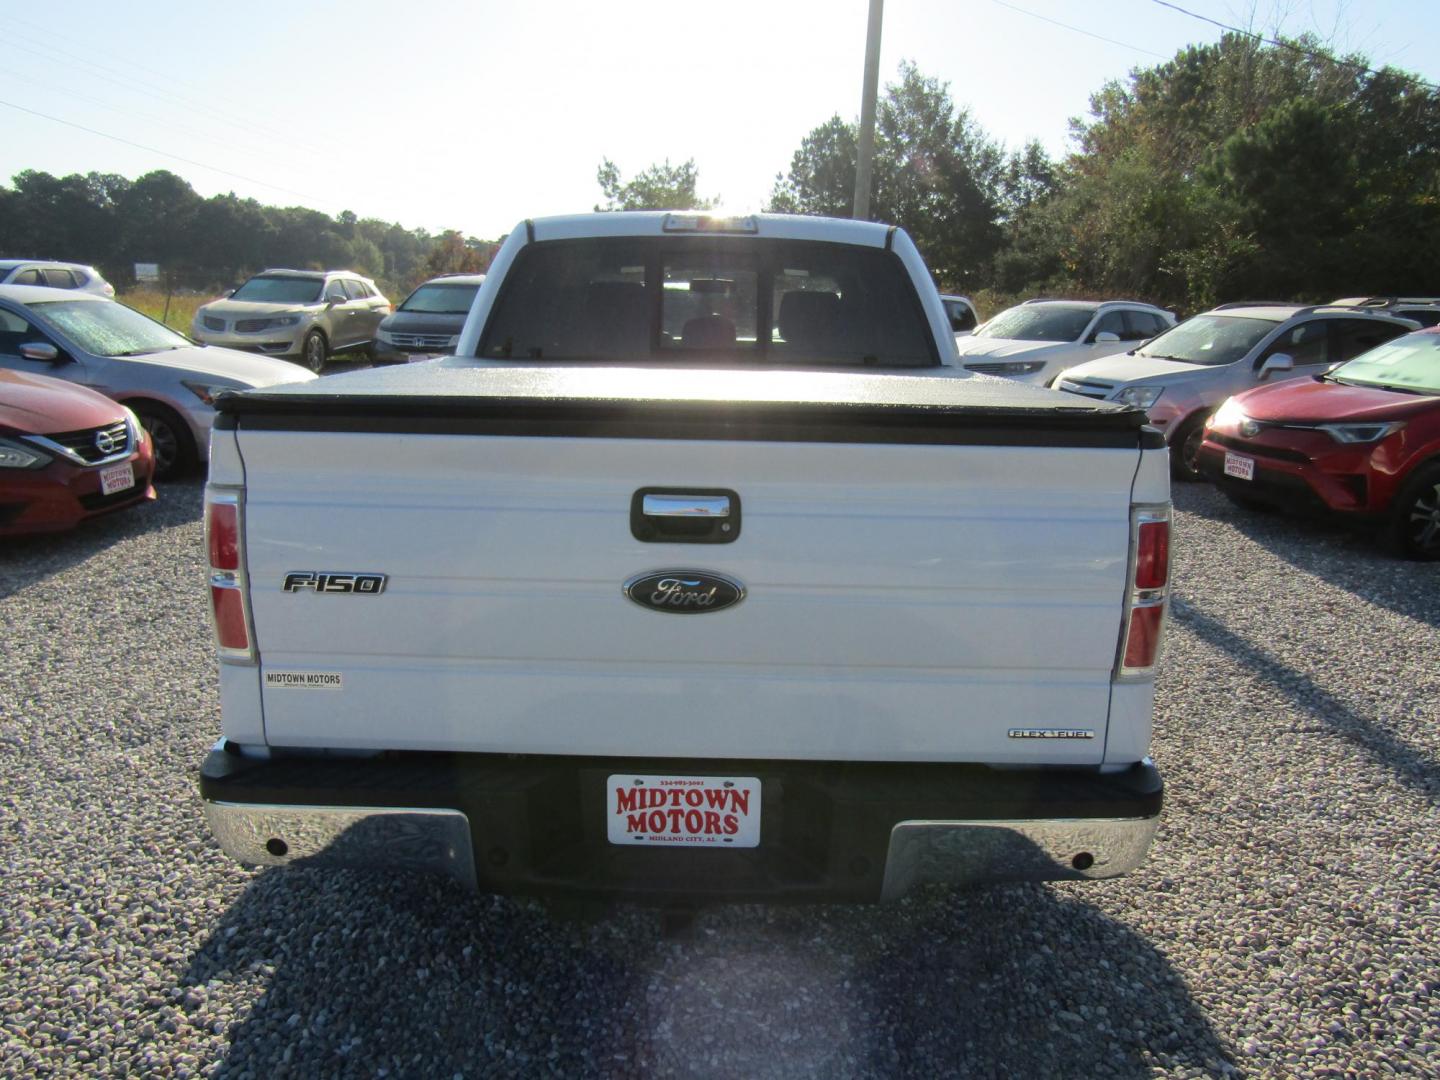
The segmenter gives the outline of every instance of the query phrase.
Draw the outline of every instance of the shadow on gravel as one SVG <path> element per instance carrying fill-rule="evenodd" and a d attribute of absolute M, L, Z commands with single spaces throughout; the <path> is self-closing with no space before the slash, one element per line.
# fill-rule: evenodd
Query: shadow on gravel
<path fill-rule="evenodd" d="M 1426 753 L 1410 745 L 1343 703 L 1308 676 L 1283 663 L 1185 600 L 1172 598 L 1172 618 L 1224 654 L 1245 664 L 1292 701 L 1302 713 L 1356 745 L 1376 762 L 1390 770 L 1402 783 L 1432 800 L 1440 799 L 1440 765 Z"/>
<path fill-rule="evenodd" d="M 157 485 L 158 499 L 154 502 L 91 519 L 65 533 L 0 538 L 0 600 L 95 556 L 118 542 L 198 520 L 203 510 L 204 479 L 192 479 Z"/>
<path fill-rule="evenodd" d="M 1405 560 L 1388 552 L 1374 533 L 1322 517 L 1258 511 L 1237 507 L 1209 484 L 1176 484 L 1171 492 L 1177 509 L 1229 525 L 1259 545 L 1303 571 L 1347 591 L 1361 599 L 1440 629 L 1440 571 L 1435 564 Z"/>
<path fill-rule="evenodd" d="M 1049 886 L 1015 885 L 976 891 L 933 891 L 884 907 L 734 906 L 704 910 L 686 937 L 664 937 L 655 911 L 625 906 L 590 925 L 554 924 L 534 905 L 470 894 L 432 878 L 289 869 L 262 873 L 228 912 L 188 967 L 193 1023 L 213 1028 L 208 1002 L 238 996 L 255 1004 L 228 1032 L 230 1047 L 211 1077 L 412 1076 L 884 1076 L 1149 1077 L 1156 1068 L 1210 1076 L 1233 1075 L 1232 1059 L 1166 959 L 1144 937 Z"/>

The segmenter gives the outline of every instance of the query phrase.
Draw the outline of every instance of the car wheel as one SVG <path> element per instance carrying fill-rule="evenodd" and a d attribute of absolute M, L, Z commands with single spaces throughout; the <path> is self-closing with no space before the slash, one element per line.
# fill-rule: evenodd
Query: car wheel
<path fill-rule="evenodd" d="M 1403 486 L 1393 503 L 1388 531 L 1391 543 L 1401 555 L 1409 559 L 1428 560 L 1440 559 L 1440 462 L 1420 468 Z"/>
<path fill-rule="evenodd" d="M 1199 414 L 1186 421 L 1178 431 L 1171 443 L 1170 465 L 1173 479 L 1188 482 L 1202 481 L 1203 477 L 1197 467 L 1199 450 L 1204 438 L 1204 424 L 1208 418 L 1208 414 Z"/>
<path fill-rule="evenodd" d="M 188 426 L 175 411 L 157 402 L 132 402 L 127 403 L 151 438 L 155 460 L 154 478 L 163 482 L 185 476 L 197 463 L 195 442 Z"/>
<path fill-rule="evenodd" d="M 323 334 L 317 330 L 313 330 L 308 333 L 303 342 L 302 349 L 302 362 L 304 367 L 317 374 L 323 372 L 329 357 L 329 351 L 328 344 Z"/>

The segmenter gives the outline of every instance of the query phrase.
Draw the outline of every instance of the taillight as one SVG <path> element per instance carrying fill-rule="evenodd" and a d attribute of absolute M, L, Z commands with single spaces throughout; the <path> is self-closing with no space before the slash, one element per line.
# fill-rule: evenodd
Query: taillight
<path fill-rule="evenodd" d="M 206 548 L 208 553 L 213 621 L 220 658 L 228 662 L 254 663 L 254 651 L 250 640 L 247 589 L 241 552 L 241 496 L 239 490 L 207 489 L 205 509 Z"/>
<path fill-rule="evenodd" d="M 211 570 L 239 571 L 239 510 L 237 501 L 211 501 L 207 505 L 206 536 Z"/>
<path fill-rule="evenodd" d="M 1132 508 L 1129 575 L 1125 619 L 1116 674 L 1120 678 L 1137 678 L 1151 675 L 1158 656 L 1168 604 L 1170 510 L 1169 506 L 1138 506 Z"/>

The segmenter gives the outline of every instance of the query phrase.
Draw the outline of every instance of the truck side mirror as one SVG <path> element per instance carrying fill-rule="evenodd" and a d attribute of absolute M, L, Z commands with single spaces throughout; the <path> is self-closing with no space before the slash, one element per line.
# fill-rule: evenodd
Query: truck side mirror
<path fill-rule="evenodd" d="M 20 356 L 25 359 L 48 363 L 53 365 L 61 363 L 66 359 L 55 345 L 44 342 L 33 342 L 20 345 L 18 349 Z"/>
<path fill-rule="evenodd" d="M 1294 360 L 1290 354 L 1280 353 L 1275 353 L 1265 359 L 1258 374 L 1259 380 L 1264 381 L 1277 372 L 1288 372 L 1294 369 Z"/>

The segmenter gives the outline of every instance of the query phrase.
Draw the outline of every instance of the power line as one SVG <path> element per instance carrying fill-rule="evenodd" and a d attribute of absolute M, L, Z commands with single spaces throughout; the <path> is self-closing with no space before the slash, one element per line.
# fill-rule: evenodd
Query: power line
<path fill-rule="evenodd" d="M 326 202 L 309 194 L 240 174 L 152 147 L 137 143 L 127 139 L 38 111 L 1 99 L 0 104 L 16 110 L 155 154 L 237 179 L 294 195 L 313 203 Z"/>
<path fill-rule="evenodd" d="M 1334 64 L 1351 68 L 1368 75 L 1377 76 L 1383 72 L 1361 63 L 1340 58 L 1328 53 L 1306 48 L 1293 42 L 1277 38 L 1268 38 L 1261 34 L 1239 28 L 1182 7 L 1168 0 L 1151 0 L 1158 5 L 1257 42 L 1289 50 L 1312 59 L 1322 59 Z M 1409 81 L 1435 92 L 1440 92 L 1440 86 L 1408 72 L 1400 72 Z"/>
<path fill-rule="evenodd" d="M 266 151 L 256 146 L 241 143 L 229 138 L 223 138 L 177 122 L 173 119 L 134 110 L 129 107 L 84 94 L 63 85 L 56 85 L 52 82 L 46 86 L 47 93 L 54 94 L 58 93 L 104 110 L 121 113 L 126 119 L 144 121 L 157 127 L 167 127 L 176 133 L 252 156 L 257 156 Z M 21 71 L 17 68 L 12 68 L 12 72 Z"/>
<path fill-rule="evenodd" d="M 990 0 L 995 4 L 1002 7 L 1103 42 L 1125 48 L 1164 60 L 1171 57 L 1139 46 L 1101 35 L 1082 28 L 1015 5 L 1004 0 Z"/>
<path fill-rule="evenodd" d="M 8 44 L 53 62 L 52 58 L 36 51 L 42 49 L 91 69 L 90 76 L 150 97 L 172 106 L 177 105 L 191 112 L 208 113 L 232 128 L 245 128 L 271 142 L 282 141 L 305 152 L 324 157 L 326 153 L 315 146 L 296 140 L 288 134 L 270 129 L 201 101 L 139 77 L 138 73 L 155 74 L 137 66 L 124 69 L 72 52 L 43 40 L 43 36 L 51 36 L 47 30 L 11 15 L 8 21 L 11 35 Z M 14 22 L 29 27 L 29 44 L 17 38 Z M 27 36 L 25 31 L 17 31 L 23 36 Z"/>

